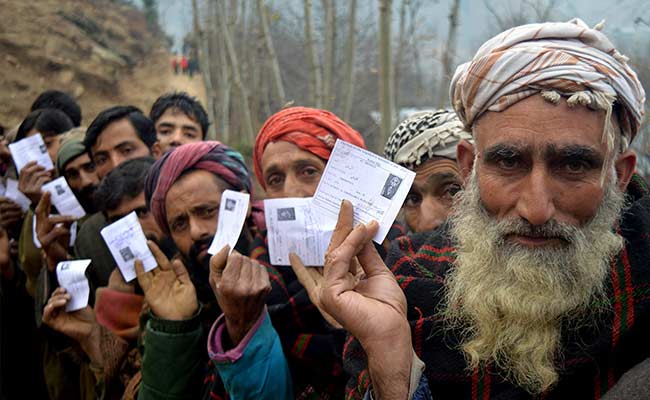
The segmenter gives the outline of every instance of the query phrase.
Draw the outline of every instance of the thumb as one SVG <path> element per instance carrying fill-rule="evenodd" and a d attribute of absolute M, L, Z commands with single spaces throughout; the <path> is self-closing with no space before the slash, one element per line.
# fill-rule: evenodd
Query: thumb
<path fill-rule="evenodd" d="M 223 272 L 226 266 L 228 257 L 230 250 L 230 246 L 226 245 L 217 253 L 211 257 L 210 262 L 210 280 L 213 287 L 217 287 L 220 282 L 223 275 Z"/>

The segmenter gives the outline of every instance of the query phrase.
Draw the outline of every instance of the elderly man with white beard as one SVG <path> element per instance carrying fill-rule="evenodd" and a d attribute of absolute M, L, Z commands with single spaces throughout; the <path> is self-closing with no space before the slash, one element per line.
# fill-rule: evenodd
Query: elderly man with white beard
<path fill-rule="evenodd" d="M 598 28 L 590 29 L 580 19 L 565 23 L 546 23 L 515 27 L 486 42 L 471 61 L 458 67 L 451 85 L 452 104 L 476 144 L 463 141 L 457 147 L 458 161 L 466 186 L 458 195 L 450 219 L 433 234 L 419 234 L 397 240 L 384 264 L 370 243 L 378 224 L 352 226 L 352 205 L 344 201 L 326 260 L 321 296 L 322 308 L 354 336 L 345 347 L 344 363 L 351 377 L 346 398 L 403 399 L 412 398 L 467 399 L 567 399 L 600 398 L 626 371 L 650 355 L 650 199 L 645 183 L 634 173 L 636 157 L 628 146 L 641 127 L 645 94 L 635 74 Z M 367 276 L 361 281 L 354 280 L 355 256 Z"/>

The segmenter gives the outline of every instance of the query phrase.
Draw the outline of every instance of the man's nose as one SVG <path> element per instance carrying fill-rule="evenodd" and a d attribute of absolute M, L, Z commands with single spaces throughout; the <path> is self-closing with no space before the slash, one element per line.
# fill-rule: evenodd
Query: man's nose
<path fill-rule="evenodd" d="M 530 173 L 527 177 L 521 189 L 516 207 L 517 214 L 533 225 L 542 225 L 552 219 L 556 211 L 554 201 L 553 191 L 551 185 L 551 178 L 544 167 L 533 167 Z"/>
<path fill-rule="evenodd" d="M 428 195 L 423 198 L 421 205 L 421 211 L 417 223 L 417 232 L 422 232 L 433 231 L 445 221 L 449 213 L 450 207 L 434 195 Z"/>
<path fill-rule="evenodd" d="M 201 240 L 211 236 L 216 232 L 210 232 L 207 226 L 203 221 L 196 218 L 190 218 L 190 235 L 192 240 L 195 241 Z"/>
<path fill-rule="evenodd" d="M 300 198 L 309 197 L 314 194 L 309 193 L 306 186 L 293 174 L 288 174 L 285 179 L 284 186 L 284 190 L 283 197 L 296 197 Z"/>

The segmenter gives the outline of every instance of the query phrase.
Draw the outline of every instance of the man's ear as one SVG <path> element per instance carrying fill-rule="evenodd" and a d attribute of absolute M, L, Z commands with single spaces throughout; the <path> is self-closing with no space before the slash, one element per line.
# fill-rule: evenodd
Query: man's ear
<path fill-rule="evenodd" d="M 635 170 L 637 157 L 634 151 L 629 149 L 619 155 L 615 162 L 615 167 L 617 175 L 619 189 L 624 192 L 626 190 L 629 183 Z"/>
<path fill-rule="evenodd" d="M 161 158 L 163 154 L 162 149 L 158 140 L 152 146 L 150 150 L 153 157 L 153 158 L 157 160 Z"/>
<path fill-rule="evenodd" d="M 475 150 L 474 145 L 467 141 L 467 140 L 462 139 L 457 146 L 457 162 L 459 166 L 462 178 L 466 181 L 469 177 L 472 170 L 475 158 Z"/>

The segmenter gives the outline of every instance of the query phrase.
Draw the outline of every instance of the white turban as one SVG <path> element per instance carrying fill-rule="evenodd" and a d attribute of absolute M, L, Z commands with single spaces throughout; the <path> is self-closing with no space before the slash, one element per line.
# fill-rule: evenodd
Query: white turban
<path fill-rule="evenodd" d="M 631 141 L 639 130 L 644 112 L 645 92 L 634 71 L 628 66 L 626 57 L 619 53 L 598 26 L 592 30 L 580 18 L 564 23 L 545 23 L 524 25 L 507 30 L 484 43 L 471 61 L 458 67 L 451 82 L 450 93 L 452 105 L 468 131 L 478 118 L 486 111 L 503 111 L 511 105 L 540 91 L 550 101 L 558 101 L 561 95 L 569 97 L 569 104 L 582 104 L 594 109 L 604 109 L 611 112 L 611 105 L 614 100 L 622 106 L 621 129 Z"/>
<path fill-rule="evenodd" d="M 432 157 L 443 157 L 455 160 L 457 144 L 463 139 L 472 141 L 471 134 L 463 129 L 463 125 L 458 118 L 453 110 L 438 110 L 436 111 L 427 111 L 415 113 L 403 121 L 394 129 L 385 146 L 384 153 L 387 159 L 412 169 L 421 164 Z"/>

